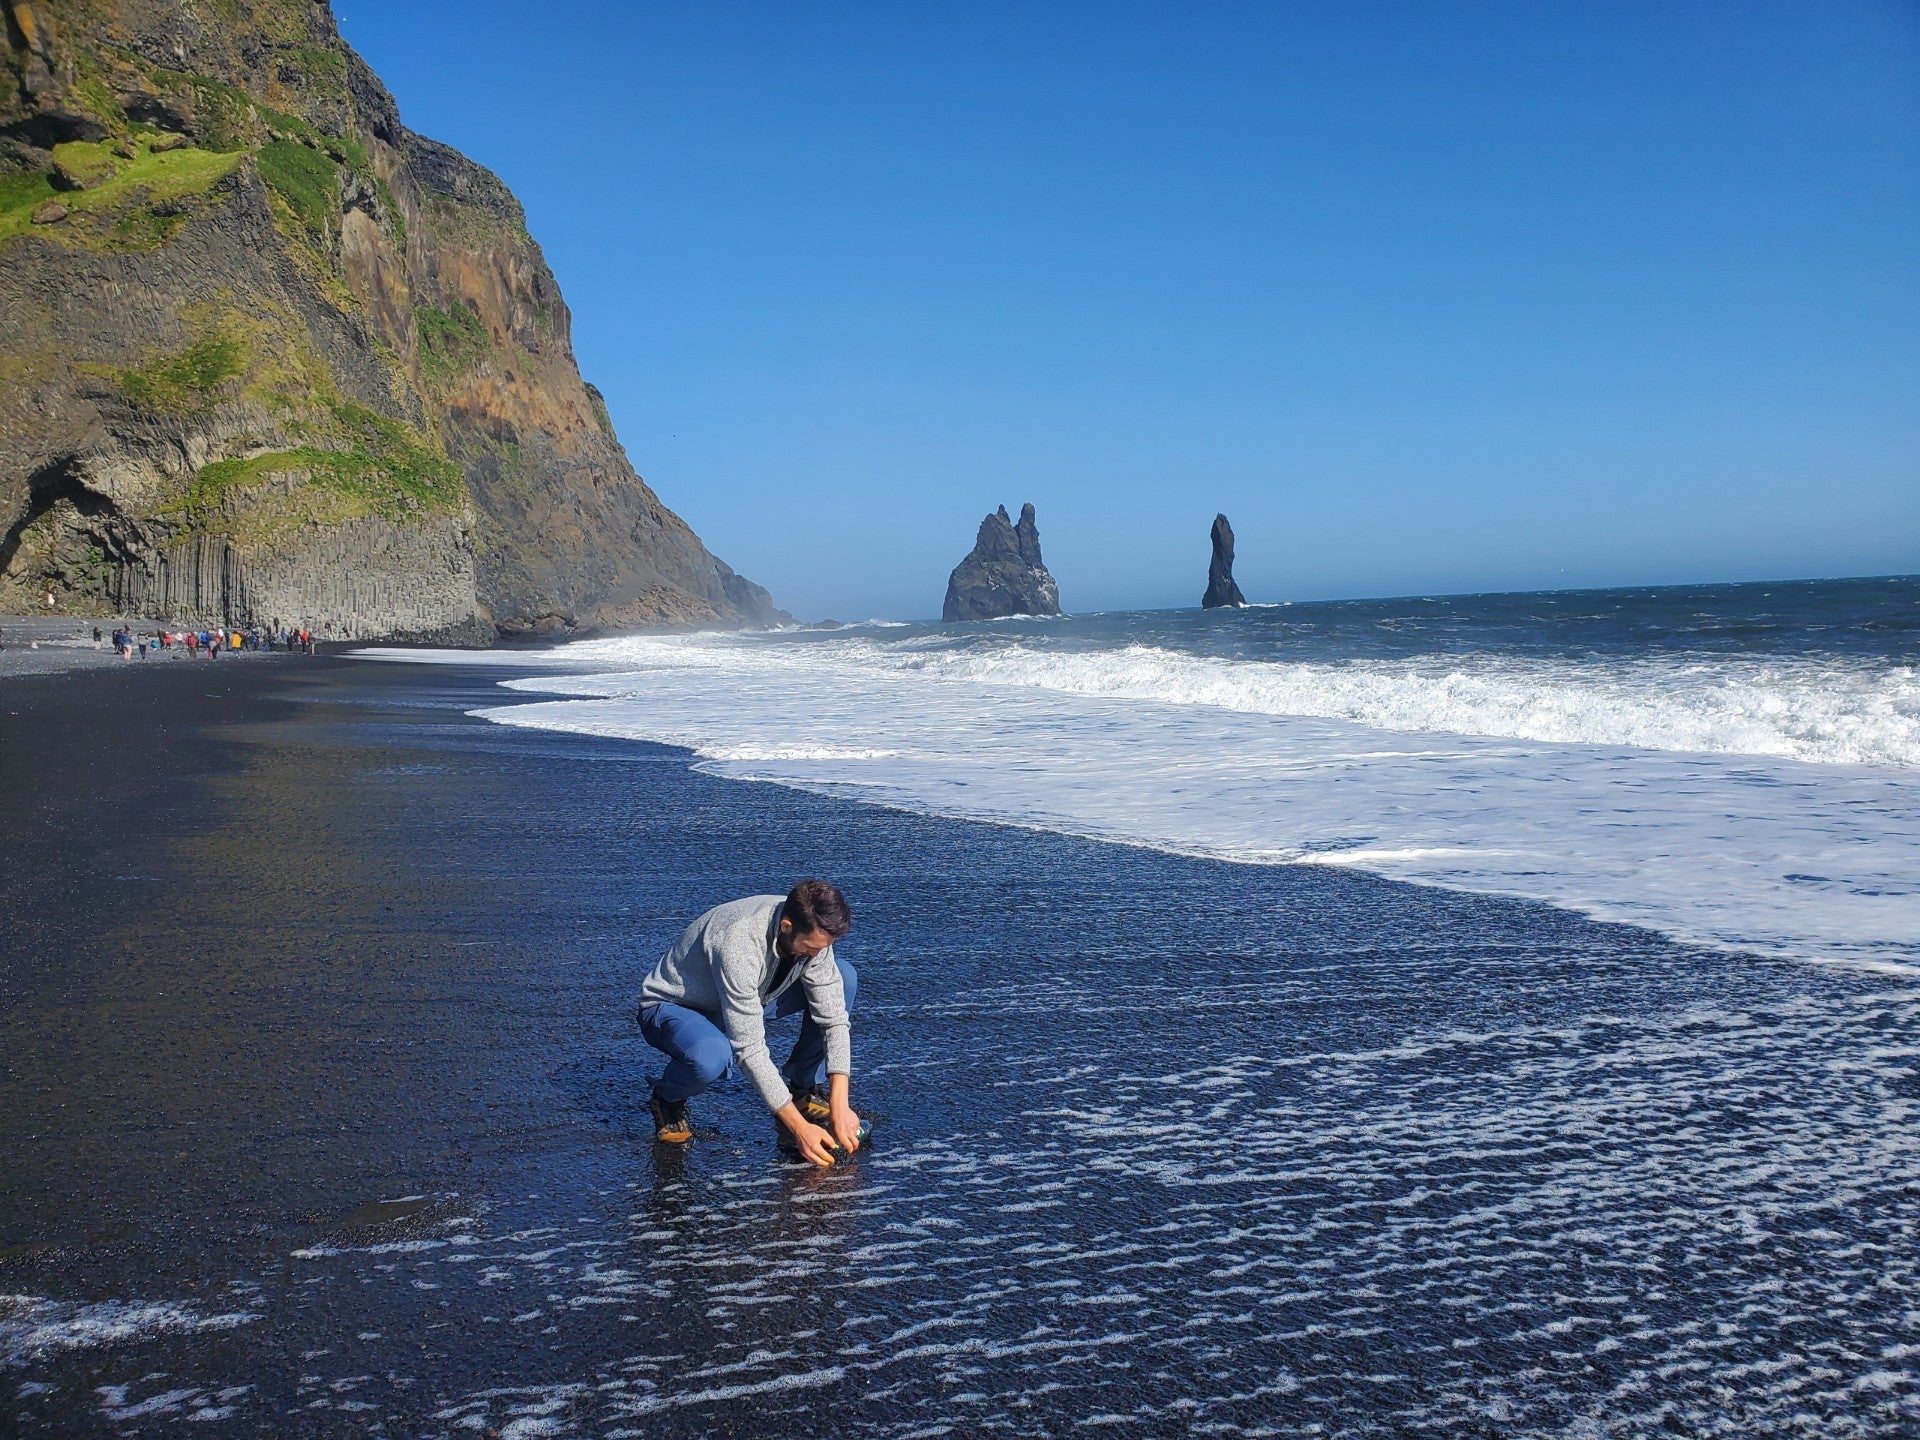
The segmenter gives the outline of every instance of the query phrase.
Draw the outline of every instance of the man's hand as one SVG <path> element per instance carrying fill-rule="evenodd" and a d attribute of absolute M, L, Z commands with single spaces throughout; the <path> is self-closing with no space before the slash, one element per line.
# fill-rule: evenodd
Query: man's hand
<path fill-rule="evenodd" d="M 828 1129 L 834 1142 L 848 1155 L 859 1149 L 861 1119 L 843 1100 L 840 1104 L 831 1105 Z"/>
<path fill-rule="evenodd" d="M 850 1107 L 848 1077 L 841 1072 L 828 1075 L 829 1103 L 829 1129 L 836 1143 L 849 1155 L 859 1148 L 861 1119 Z"/>
<path fill-rule="evenodd" d="M 834 1137 L 826 1130 L 806 1120 L 790 1101 L 777 1112 L 778 1117 L 790 1132 L 803 1158 L 816 1166 L 831 1167 L 837 1159 L 830 1148 Z"/>

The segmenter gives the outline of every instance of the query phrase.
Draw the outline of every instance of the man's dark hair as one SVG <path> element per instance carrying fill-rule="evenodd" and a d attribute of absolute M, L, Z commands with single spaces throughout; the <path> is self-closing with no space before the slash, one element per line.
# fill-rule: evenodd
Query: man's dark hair
<path fill-rule="evenodd" d="M 822 932 L 836 940 L 847 934 L 851 927 L 851 915 L 842 892 L 831 883 L 807 878 L 796 884 L 786 897 L 783 918 L 792 920 L 795 933 Z"/>

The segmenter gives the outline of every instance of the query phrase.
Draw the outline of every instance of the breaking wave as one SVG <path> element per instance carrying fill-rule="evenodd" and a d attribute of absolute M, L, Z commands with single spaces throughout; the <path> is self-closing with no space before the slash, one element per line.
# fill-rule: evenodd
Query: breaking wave
<path fill-rule="evenodd" d="M 1699 608 L 1663 630 L 1644 619 L 1644 594 L 1611 602 L 1631 620 L 1513 620 L 1517 597 L 1471 597 L 1474 604 L 1378 603 L 1364 623 L 1315 621 L 1311 605 L 1212 622 L 1199 612 L 1079 617 L 981 627 L 599 639 L 504 658 L 525 701 L 475 712 L 500 723 L 686 746 L 705 770 L 933 814 L 1037 828 L 1241 863 L 1338 865 L 1417 883 L 1539 900 L 1704 944 L 1920 974 L 1920 598 L 1872 596 L 1794 629 L 1771 615 Z"/>
<path fill-rule="evenodd" d="M 1408 663 L 1372 661 L 1302 663 L 1214 659 L 1140 644 L 1105 653 L 1051 654 L 1017 645 L 989 653 L 950 652 L 895 659 L 873 652 L 848 656 L 862 664 L 894 664 L 986 683 L 1021 685 L 1076 695 L 1206 706 L 1248 713 L 1338 719 L 1388 731 L 1459 734 L 1663 751 L 1768 756 L 1819 764 L 1864 764 L 1920 768 L 1920 673 L 1909 665 L 1867 670 L 1826 661 L 1639 661 L 1583 664 L 1493 657 Z"/>

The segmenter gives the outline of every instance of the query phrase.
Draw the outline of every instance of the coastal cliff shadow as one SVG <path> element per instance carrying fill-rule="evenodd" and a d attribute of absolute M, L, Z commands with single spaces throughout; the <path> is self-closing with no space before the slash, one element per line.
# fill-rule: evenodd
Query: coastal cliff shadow
<path fill-rule="evenodd" d="M 83 516 L 95 518 L 108 514 L 113 508 L 105 498 L 89 490 L 81 480 L 76 462 L 69 458 L 48 464 L 28 476 L 28 504 L 21 517 L 0 536 L 0 576 L 8 575 L 28 530 L 63 500 L 70 501 Z"/>

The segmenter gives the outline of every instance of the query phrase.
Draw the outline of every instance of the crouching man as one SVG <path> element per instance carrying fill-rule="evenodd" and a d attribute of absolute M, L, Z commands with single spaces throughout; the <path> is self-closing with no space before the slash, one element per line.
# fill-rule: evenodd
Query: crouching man
<path fill-rule="evenodd" d="M 858 1148 L 861 1124 L 849 1101 L 850 1019 L 858 985 L 855 970 L 833 954 L 833 943 L 850 930 L 850 913 L 839 889 L 820 880 L 802 880 L 785 896 L 756 896 L 719 905 L 692 922 L 641 985 L 639 1023 L 646 1042 L 669 1057 L 664 1072 L 654 1084 L 650 1104 L 659 1143 L 684 1144 L 692 1138 L 687 1102 L 720 1079 L 735 1058 L 803 1158 L 822 1167 L 834 1163 L 833 1145 L 848 1153 Z M 776 1068 L 770 1058 L 764 1022 L 804 1012 L 799 1036 L 783 1067 Z"/>

